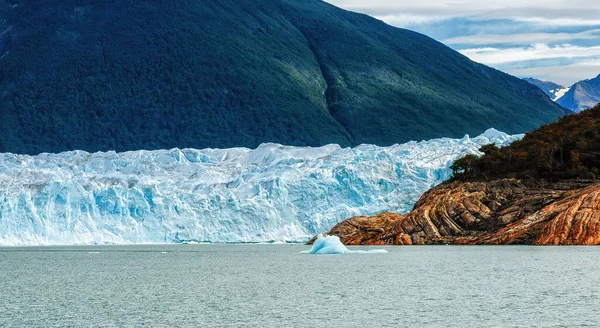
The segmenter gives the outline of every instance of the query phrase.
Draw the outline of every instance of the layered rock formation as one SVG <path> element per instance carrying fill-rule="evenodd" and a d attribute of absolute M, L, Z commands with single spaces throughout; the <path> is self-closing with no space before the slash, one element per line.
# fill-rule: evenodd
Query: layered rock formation
<path fill-rule="evenodd" d="M 404 215 L 385 213 L 372 217 L 353 217 L 336 225 L 328 234 L 339 236 L 344 244 L 353 245 L 385 245 L 448 244 L 518 244 L 541 245 L 600 245 L 600 183 L 587 180 L 570 180 L 553 183 L 534 180 L 500 179 L 495 181 L 452 182 L 443 184 L 429 191 L 422 196 L 411 213 Z"/>

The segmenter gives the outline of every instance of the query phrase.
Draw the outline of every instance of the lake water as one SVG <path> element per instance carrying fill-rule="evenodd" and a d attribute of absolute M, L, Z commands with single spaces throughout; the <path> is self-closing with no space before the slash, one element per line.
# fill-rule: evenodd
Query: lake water
<path fill-rule="evenodd" d="M 457 327 L 553 327 L 598 326 L 600 322 L 600 247 L 485 247 L 463 246 L 385 247 L 390 254 L 317 256 L 298 253 L 309 248 L 301 245 L 143 245 L 135 246 L 45 247 L 35 248 L 0 248 L 0 327 L 245 327 L 418 327 L 422 326 Z"/>

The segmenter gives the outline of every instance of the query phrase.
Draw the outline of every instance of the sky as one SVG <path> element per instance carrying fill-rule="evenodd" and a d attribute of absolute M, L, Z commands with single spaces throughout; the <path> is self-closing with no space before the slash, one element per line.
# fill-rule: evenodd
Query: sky
<path fill-rule="evenodd" d="M 519 77 L 532 77 L 568 86 L 578 81 L 593 78 L 600 74 L 600 0 L 326 0 L 338 7 L 367 14 L 382 20 L 391 25 L 420 32 L 444 43 L 475 61 L 483 63 Z"/>

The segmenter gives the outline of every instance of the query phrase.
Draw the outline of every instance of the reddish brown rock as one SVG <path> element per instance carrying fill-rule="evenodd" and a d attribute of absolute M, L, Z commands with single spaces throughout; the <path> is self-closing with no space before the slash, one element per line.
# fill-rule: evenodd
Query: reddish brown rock
<path fill-rule="evenodd" d="M 503 179 L 487 182 L 455 182 L 443 184 L 425 193 L 417 203 L 413 211 L 406 215 L 384 213 L 371 217 L 355 217 L 339 223 L 328 234 L 339 236 L 343 243 L 350 245 L 367 245 L 456 244 L 520 244 L 543 245 L 600 245 L 600 185 L 589 181 L 574 180 L 557 183 L 549 183 L 530 180 Z"/>

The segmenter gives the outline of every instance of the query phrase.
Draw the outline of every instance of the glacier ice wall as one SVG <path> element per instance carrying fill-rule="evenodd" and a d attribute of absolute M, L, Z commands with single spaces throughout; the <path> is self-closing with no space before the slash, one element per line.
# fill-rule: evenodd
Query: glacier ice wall
<path fill-rule="evenodd" d="M 477 153 L 480 146 L 489 143 L 506 144 L 522 136 L 511 136 L 492 129 L 475 138 L 450 139 L 446 138 L 382 147 L 369 145 L 347 148 L 331 145 L 315 148 L 264 144 L 254 150 L 242 148 L 197 150 L 193 149 L 146 151 L 90 153 L 79 151 L 31 156 L 0 153 L 0 245 L 35 245 L 125 243 L 237 242 L 287 242 L 304 241 L 317 233 L 329 230 L 336 223 L 351 216 L 376 214 L 383 211 L 408 212 L 423 192 L 451 176 L 449 167 L 454 159 L 466 153 Z"/>

